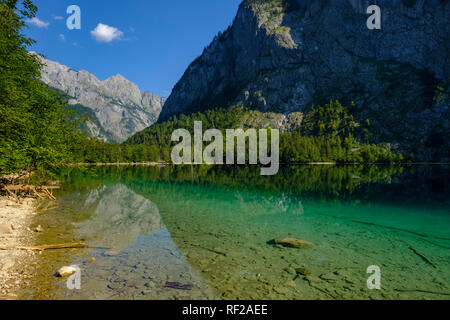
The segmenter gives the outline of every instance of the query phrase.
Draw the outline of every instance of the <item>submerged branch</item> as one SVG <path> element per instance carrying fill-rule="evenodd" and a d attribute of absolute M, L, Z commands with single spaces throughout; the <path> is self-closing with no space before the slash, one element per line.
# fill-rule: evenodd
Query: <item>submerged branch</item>
<path fill-rule="evenodd" d="M 446 292 L 438 292 L 426 290 L 418 289 L 394 289 L 395 291 L 402 292 L 415 292 L 426 293 L 440 295 L 446 295 L 450 296 L 450 293 Z"/>
<path fill-rule="evenodd" d="M 324 216 L 331 217 L 337 219 L 349 221 L 355 223 L 371 226 L 399 231 L 415 235 L 416 236 L 423 238 L 432 238 L 442 240 L 450 241 L 450 238 L 438 237 L 420 233 L 413 231 L 396 227 L 377 224 L 375 223 L 356 220 L 351 219 L 343 217 L 335 216 L 324 214 L 316 213 L 316 214 Z M 430 243 L 443 248 L 450 249 L 450 247 L 443 246 L 430 241 L 425 239 L 422 239 Z"/>
<path fill-rule="evenodd" d="M 92 246 L 82 243 L 70 243 L 68 244 L 58 244 L 52 245 L 30 246 L 25 246 L 9 248 L 0 246 L 0 250 L 24 250 L 39 251 L 52 250 L 61 249 L 82 248 L 98 248 L 100 247 Z M 101 247 L 104 249 L 109 249 L 107 248 Z"/>
<path fill-rule="evenodd" d="M 423 261 L 435 268 L 436 268 L 436 266 L 424 256 L 415 250 L 414 248 L 410 247 L 408 248 L 423 260 Z"/>

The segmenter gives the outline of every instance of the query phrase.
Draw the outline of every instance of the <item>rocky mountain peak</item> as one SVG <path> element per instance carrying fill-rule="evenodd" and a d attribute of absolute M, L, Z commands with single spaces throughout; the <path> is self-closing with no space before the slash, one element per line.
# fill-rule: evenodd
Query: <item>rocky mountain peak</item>
<path fill-rule="evenodd" d="M 120 142 L 124 141 L 135 133 L 153 124 L 157 119 L 166 100 L 148 92 L 141 92 L 138 86 L 121 75 L 114 76 L 102 81 L 86 70 L 76 71 L 68 67 L 46 59 L 42 59 L 44 66 L 41 76 L 43 82 L 66 93 L 70 97 L 69 104 L 78 111 L 83 110 L 83 113 L 95 118 L 87 123 L 87 131 L 92 136 L 112 142 Z"/>
<path fill-rule="evenodd" d="M 133 104 L 140 105 L 142 101 L 142 93 L 137 85 L 128 80 L 121 75 L 117 75 L 109 78 L 103 81 L 102 84 L 105 89 L 109 90 L 111 94 L 112 94 L 122 102 L 126 104 Z"/>

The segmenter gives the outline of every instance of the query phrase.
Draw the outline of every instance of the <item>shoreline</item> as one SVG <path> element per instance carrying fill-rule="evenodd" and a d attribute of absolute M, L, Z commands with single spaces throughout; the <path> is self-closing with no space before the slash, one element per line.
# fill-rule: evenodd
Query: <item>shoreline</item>
<path fill-rule="evenodd" d="M 72 164 L 70 165 L 75 167 L 84 166 L 165 166 L 170 164 L 171 163 L 163 162 L 151 162 L 133 163 L 135 162 L 129 163 L 125 163 L 119 162 L 121 163 L 80 163 Z"/>
<path fill-rule="evenodd" d="M 19 202 L 8 196 L 0 196 L 0 247 L 6 248 L 33 245 L 35 241 L 35 233 L 30 229 L 33 223 L 33 219 L 37 214 L 37 200 L 29 197 L 21 198 Z M 30 268 L 30 264 L 36 252 L 21 250 L 0 250 L 0 300 L 13 300 L 18 297 L 17 292 L 21 287 L 28 285 L 32 276 Z"/>
<path fill-rule="evenodd" d="M 339 166 L 346 166 L 365 165 L 388 166 L 423 166 L 450 165 L 450 163 L 428 162 L 417 162 L 395 163 L 380 163 L 376 162 L 362 163 L 357 162 L 353 163 L 327 162 L 307 162 L 303 163 L 279 163 L 279 165 L 288 166 L 305 166 L 316 165 Z M 200 164 L 191 163 L 179 164 L 175 164 L 168 162 L 133 162 L 129 163 L 123 162 L 118 163 L 82 163 L 70 164 L 74 167 L 105 166 L 154 166 L 152 167 L 158 166 L 162 167 L 172 165 L 207 165 L 209 166 L 219 165 L 223 166 L 228 164 L 208 164 L 204 163 Z M 248 166 L 250 164 L 246 164 L 241 166 Z M 240 166 L 242 165 L 233 164 L 234 165 Z"/>

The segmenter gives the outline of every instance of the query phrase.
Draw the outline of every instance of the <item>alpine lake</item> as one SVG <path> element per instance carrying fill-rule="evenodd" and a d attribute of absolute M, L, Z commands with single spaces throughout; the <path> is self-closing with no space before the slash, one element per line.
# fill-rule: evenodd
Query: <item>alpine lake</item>
<path fill-rule="evenodd" d="M 259 166 L 146 166 L 90 167 L 73 169 L 60 174 L 61 188 L 56 194 L 57 202 L 42 203 L 34 222 L 46 230 L 37 235 L 37 245 L 82 242 L 93 247 L 81 249 L 49 250 L 35 255 L 31 264 L 36 266 L 30 285 L 20 290 L 19 299 L 259 299 L 265 300 L 290 299 L 302 300 L 321 299 L 381 299 L 450 299 L 450 166 L 445 165 L 400 167 L 396 166 L 374 166 L 303 165 L 299 166 L 282 166 L 276 176 L 261 176 Z M 77 265 L 80 270 L 81 288 L 68 290 L 66 278 L 55 278 L 54 274 L 61 266 Z M 273 239 L 296 238 L 313 244 L 308 248 L 294 248 L 276 244 Z M 378 266 L 381 289 L 368 289 L 369 266 Z"/>

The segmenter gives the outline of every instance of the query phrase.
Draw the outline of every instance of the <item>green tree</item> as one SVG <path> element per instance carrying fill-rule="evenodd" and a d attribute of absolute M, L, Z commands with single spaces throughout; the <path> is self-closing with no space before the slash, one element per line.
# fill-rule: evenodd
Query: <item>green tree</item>
<path fill-rule="evenodd" d="M 0 172 L 18 172 L 22 170 L 46 173 L 50 172 L 61 165 L 71 160 L 70 148 L 79 133 L 72 130 L 79 123 L 71 112 L 62 108 L 67 102 L 66 98 L 40 81 L 40 74 L 42 65 L 37 55 L 29 53 L 27 49 L 34 41 L 22 35 L 25 24 L 24 20 L 35 16 L 37 9 L 30 0 L 25 0 L 21 2 L 10 0 L 0 0 L 0 164 Z"/>
<path fill-rule="evenodd" d="M 338 101 L 330 101 L 330 103 L 325 105 L 326 106 L 313 107 L 311 111 L 306 115 L 303 126 L 303 133 L 307 135 L 316 136 L 320 136 L 328 138 L 334 138 L 338 136 L 343 137 L 348 137 L 353 136 L 354 129 L 359 127 L 359 123 L 354 120 L 353 115 L 349 114 L 348 110 Z"/>

